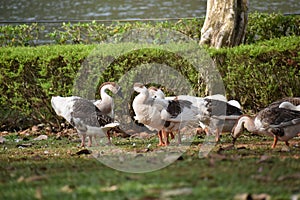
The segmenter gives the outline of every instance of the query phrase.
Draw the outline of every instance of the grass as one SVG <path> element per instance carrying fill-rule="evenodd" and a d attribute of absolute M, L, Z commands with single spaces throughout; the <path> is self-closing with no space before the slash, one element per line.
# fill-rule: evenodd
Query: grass
<path fill-rule="evenodd" d="M 266 193 L 273 199 L 291 199 L 292 194 L 300 194 L 300 164 L 299 160 L 300 156 L 299 137 L 293 138 L 290 151 L 284 151 L 284 143 L 280 142 L 275 149 L 271 149 L 272 138 L 246 134 L 240 137 L 235 148 L 230 148 L 231 139 L 228 134 L 223 135 L 220 143 L 216 145 L 206 158 L 198 158 L 198 144 L 203 143 L 203 138 L 196 138 L 186 152 L 175 162 L 162 169 L 147 173 L 128 173 L 115 170 L 106 166 L 89 154 L 76 155 L 81 150 L 76 142 L 66 136 L 58 138 L 54 135 L 50 135 L 47 140 L 37 141 L 32 140 L 35 136 L 21 136 L 14 133 L 4 135 L 6 139 L 5 144 L 0 144 L 0 199 L 122 199 L 126 200 L 183 199 L 232 199 L 239 193 L 257 194 Z M 132 142 L 136 143 L 138 147 L 142 147 L 143 141 L 137 139 L 133 141 L 123 138 L 115 138 L 114 142 L 125 147 L 127 151 L 133 151 Z M 165 147 L 155 147 L 157 140 L 152 138 L 150 152 L 143 152 L 147 154 Z M 21 144 L 30 144 L 30 147 L 17 147 Z M 23 137 L 23 141 L 15 141 Z"/>

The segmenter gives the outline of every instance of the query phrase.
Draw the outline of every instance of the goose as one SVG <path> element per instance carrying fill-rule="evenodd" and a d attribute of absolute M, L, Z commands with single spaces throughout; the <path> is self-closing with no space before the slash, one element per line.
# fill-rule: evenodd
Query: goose
<path fill-rule="evenodd" d="M 186 95 L 173 96 L 165 97 L 164 93 L 161 89 L 154 87 L 150 87 L 148 90 L 152 97 L 153 98 L 157 98 L 171 100 L 176 98 L 182 100 L 187 100 L 191 102 L 193 106 L 197 107 L 201 111 L 205 111 L 204 110 L 208 112 L 209 117 L 205 116 L 198 116 L 200 120 L 199 123 L 200 127 L 207 133 L 205 134 L 210 134 L 214 128 L 215 133 L 216 141 L 219 141 L 221 129 L 224 132 L 230 132 L 235 122 L 242 113 L 241 106 L 238 101 L 234 100 L 227 101 L 226 97 L 224 95 L 218 94 L 213 95 L 204 97 L 205 98 Z M 225 110 L 226 107 L 226 112 Z"/>
<path fill-rule="evenodd" d="M 278 140 L 284 141 L 287 146 L 289 145 L 287 141 L 299 134 L 300 130 L 300 111 L 294 110 L 288 108 L 284 108 L 284 103 L 282 108 L 282 103 L 288 102 L 296 106 L 300 105 L 300 98 L 296 97 L 288 97 L 290 98 L 285 98 L 272 103 L 267 107 L 263 109 L 259 112 L 253 117 L 246 115 L 242 115 L 237 121 L 232 130 L 231 134 L 233 138 L 233 145 L 236 140 L 243 131 L 243 127 L 247 130 L 252 133 L 264 134 L 270 136 L 274 138 L 272 148 L 275 148 Z"/>
<path fill-rule="evenodd" d="M 88 146 L 92 146 L 92 136 L 103 136 L 107 135 L 109 143 L 111 143 L 110 138 L 109 130 L 114 127 L 118 126 L 119 124 L 113 122 L 113 100 L 106 92 L 107 89 L 111 91 L 115 94 L 120 94 L 120 87 L 116 84 L 112 82 L 106 82 L 101 85 L 100 90 L 101 100 L 94 101 L 88 100 L 84 98 L 76 96 L 65 97 L 57 96 L 53 96 L 51 99 L 51 104 L 53 108 L 57 115 L 61 116 L 69 123 L 77 129 L 78 134 L 82 136 L 81 147 L 85 147 L 85 139 L 88 134 L 89 137 Z M 112 117 L 108 115 L 108 114 L 112 114 Z"/>
<path fill-rule="evenodd" d="M 158 146 L 167 146 L 169 141 L 163 141 L 167 136 L 168 132 L 179 132 L 180 129 L 186 122 L 198 119 L 197 118 L 198 110 L 192 106 L 192 102 L 185 100 L 173 99 L 175 100 L 169 100 L 157 98 L 152 98 L 148 89 L 141 83 L 135 83 L 133 88 L 139 94 L 133 99 L 132 106 L 135 113 L 135 118 L 138 122 L 143 124 L 151 130 L 155 130 L 158 132 L 159 142 Z M 177 142 L 180 143 L 180 138 Z"/>

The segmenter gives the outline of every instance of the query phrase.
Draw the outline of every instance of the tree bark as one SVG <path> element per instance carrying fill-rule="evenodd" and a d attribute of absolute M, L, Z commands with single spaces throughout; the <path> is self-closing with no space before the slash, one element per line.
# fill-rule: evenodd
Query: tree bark
<path fill-rule="evenodd" d="M 244 42 L 244 41 L 248 19 L 248 0 L 207 0 L 207 7 L 206 18 L 203 26 L 201 30 L 201 39 L 199 43 L 201 45 L 206 44 L 212 47 L 218 48 L 225 47 L 231 47 L 236 46 Z"/>

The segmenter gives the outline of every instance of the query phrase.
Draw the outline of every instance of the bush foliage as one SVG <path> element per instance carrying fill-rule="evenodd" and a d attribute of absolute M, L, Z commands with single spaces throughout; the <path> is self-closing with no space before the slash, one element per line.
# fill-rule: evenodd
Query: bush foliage
<path fill-rule="evenodd" d="M 204 22 L 204 18 L 195 18 L 193 19 L 187 19 L 151 22 L 114 22 L 108 25 L 94 21 L 89 23 L 63 23 L 54 29 L 47 29 L 46 25 L 36 23 L 30 24 L 0 26 L 0 46 L 33 46 L 41 44 L 89 44 L 101 42 L 112 36 L 122 35 L 129 30 L 141 28 L 166 28 L 178 31 L 196 40 L 200 40 L 201 36 L 201 28 Z M 280 14 L 250 13 L 249 16 L 249 22 L 247 28 L 247 32 L 245 40 L 246 45 L 261 41 L 286 36 L 300 35 L 300 16 L 287 16 Z"/>
<path fill-rule="evenodd" d="M 87 57 L 91 57 L 93 50 L 99 45 L 58 45 L 31 47 L 8 47 L 0 49 L 1 56 L 0 61 L 0 89 L 1 95 L 0 99 L 1 109 L 1 129 L 22 129 L 35 123 L 46 123 L 59 124 L 50 104 L 51 96 L 56 95 L 68 96 L 74 94 L 74 85 L 78 84 L 73 80 L 86 80 L 77 77 L 87 73 L 79 73 L 80 67 L 86 64 Z M 261 42 L 250 45 L 243 45 L 234 48 L 212 49 L 207 50 L 211 56 L 218 64 L 218 69 L 222 77 L 226 90 L 227 98 L 240 100 L 245 110 L 255 111 L 280 98 L 287 96 L 300 96 L 299 82 L 300 38 L 293 36 Z M 121 75 L 140 64 L 153 62 L 165 64 L 174 68 L 186 77 L 195 88 L 196 94 L 205 95 L 203 79 L 198 79 L 197 72 L 189 63 L 176 54 L 167 53 L 156 48 L 144 48 L 115 57 L 114 51 L 120 50 L 121 46 L 115 45 L 110 52 L 104 52 L 102 56 L 94 59 L 88 59 L 90 68 L 83 68 L 93 75 L 95 69 L 105 61 L 111 63 L 109 68 L 103 71 L 103 77 L 92 76 L 85 82 L 98 85 L 105 81 L 118 81 Z M 86 87 L 83 83 L 79 83 L 79 87 Z M 95 90 L 91 91 L 95 96 Z"/>

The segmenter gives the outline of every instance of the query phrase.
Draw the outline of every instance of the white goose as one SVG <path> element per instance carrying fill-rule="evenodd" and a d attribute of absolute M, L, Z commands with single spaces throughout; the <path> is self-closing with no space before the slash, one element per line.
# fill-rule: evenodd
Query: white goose
<path fill-rule="evenodd" d="M 113 113 L 113 99 L 106 93 L 106 89 L 110 90 L 115 94 L 120 91 L 120 87 L 116 84 L 112 82 L 107 82 L 101 85 L 100 94 L 102 99 L 94 102 L 77 96 L 73 96 L 67 97 L 56 96 L 51 98 L 51 104 L 57 115 L 61 116 L 78 130 L 78 134 L 82 136 L 81 145 L 82 147 L 85 146 L 85 140 L 86 136 L 89 136 L 89 141 L 88 146 L 92 146 L 92 136 L 100 136 L 104 137 L 106 135 L 110 144 L 110 134 L 108 130 L 119 125 L 118 123 L 114 123 L 112 117 L 108 116 L 108 114 Z"/>
<path fill-rule="evenodd" d="M 243 131 L 243 128 L 246 128 L 249 132 L 254 133 L 263 134 L 274 137 L 274 140 L 272 146 L 274 149 L 279 139 L 280 140 L 283 141 L 288 145 L 288 140 L 296 136 L 300 131 L 300 111 L 294 110 L 287 108 L 282 107 L 282 103 L 287 102 L 291 103 L 295 106 L 300 105 L 300 98 L 294 97 L 296 98 L 286 98 L 275 102 L 271 104 L 267 107 L 260 111 L 256 116 L 252 117 L 248 115 L 242 115 L 234 126 L 232 130 L 233 144 L 236 140 Z"/>
<path fill-rule="evenodd" d="M 200 120 L 199 122 L 202 129 L 208 134 L 214 132 L 217 141 L 219 141 L 221 131 L 226 132 L 230 132 L 235 122 L 242 113 L 240 104 L 235 100 L 227 101 L 226 97 L 220 94 L 213 95 L 209 96 L 203 98 L 186 95 L 181 95 L 174 97 L 166 97 L 162 90 L 155 87 L 150 87 L 149 92 L 153 98 L 157 98 L 170 100 L 175 99 L 192 101 L 192 105 L 196 107 L 201 111 L 207 111 L 209 116 L 210 117 L 204 116 L 198 116 Z"/>
<path fill-rule="evenodd" d="M 146 125 L 149 129 L 158 131 L 159 141 L 159 146 L 163 146 L 168 145 L 168 141 L 162 141 L 162 133 L 166 137 L 168 132 L 178 132 L 179 135 L 179 129 L 183 126 L 182 122 L 183 123 L 197 119 L 196 115 L 200 113 L 193 107 L 191 101 L 181 100 L 169 100 L 156 98 L 152 98 L 147 88 L 143 84 L 139 83 L 134 83 L 134 90 L 139 93 L 134 99 L 132 105 L 133 109 L 135 113 L 135 119 L 140 123 Z"/>

